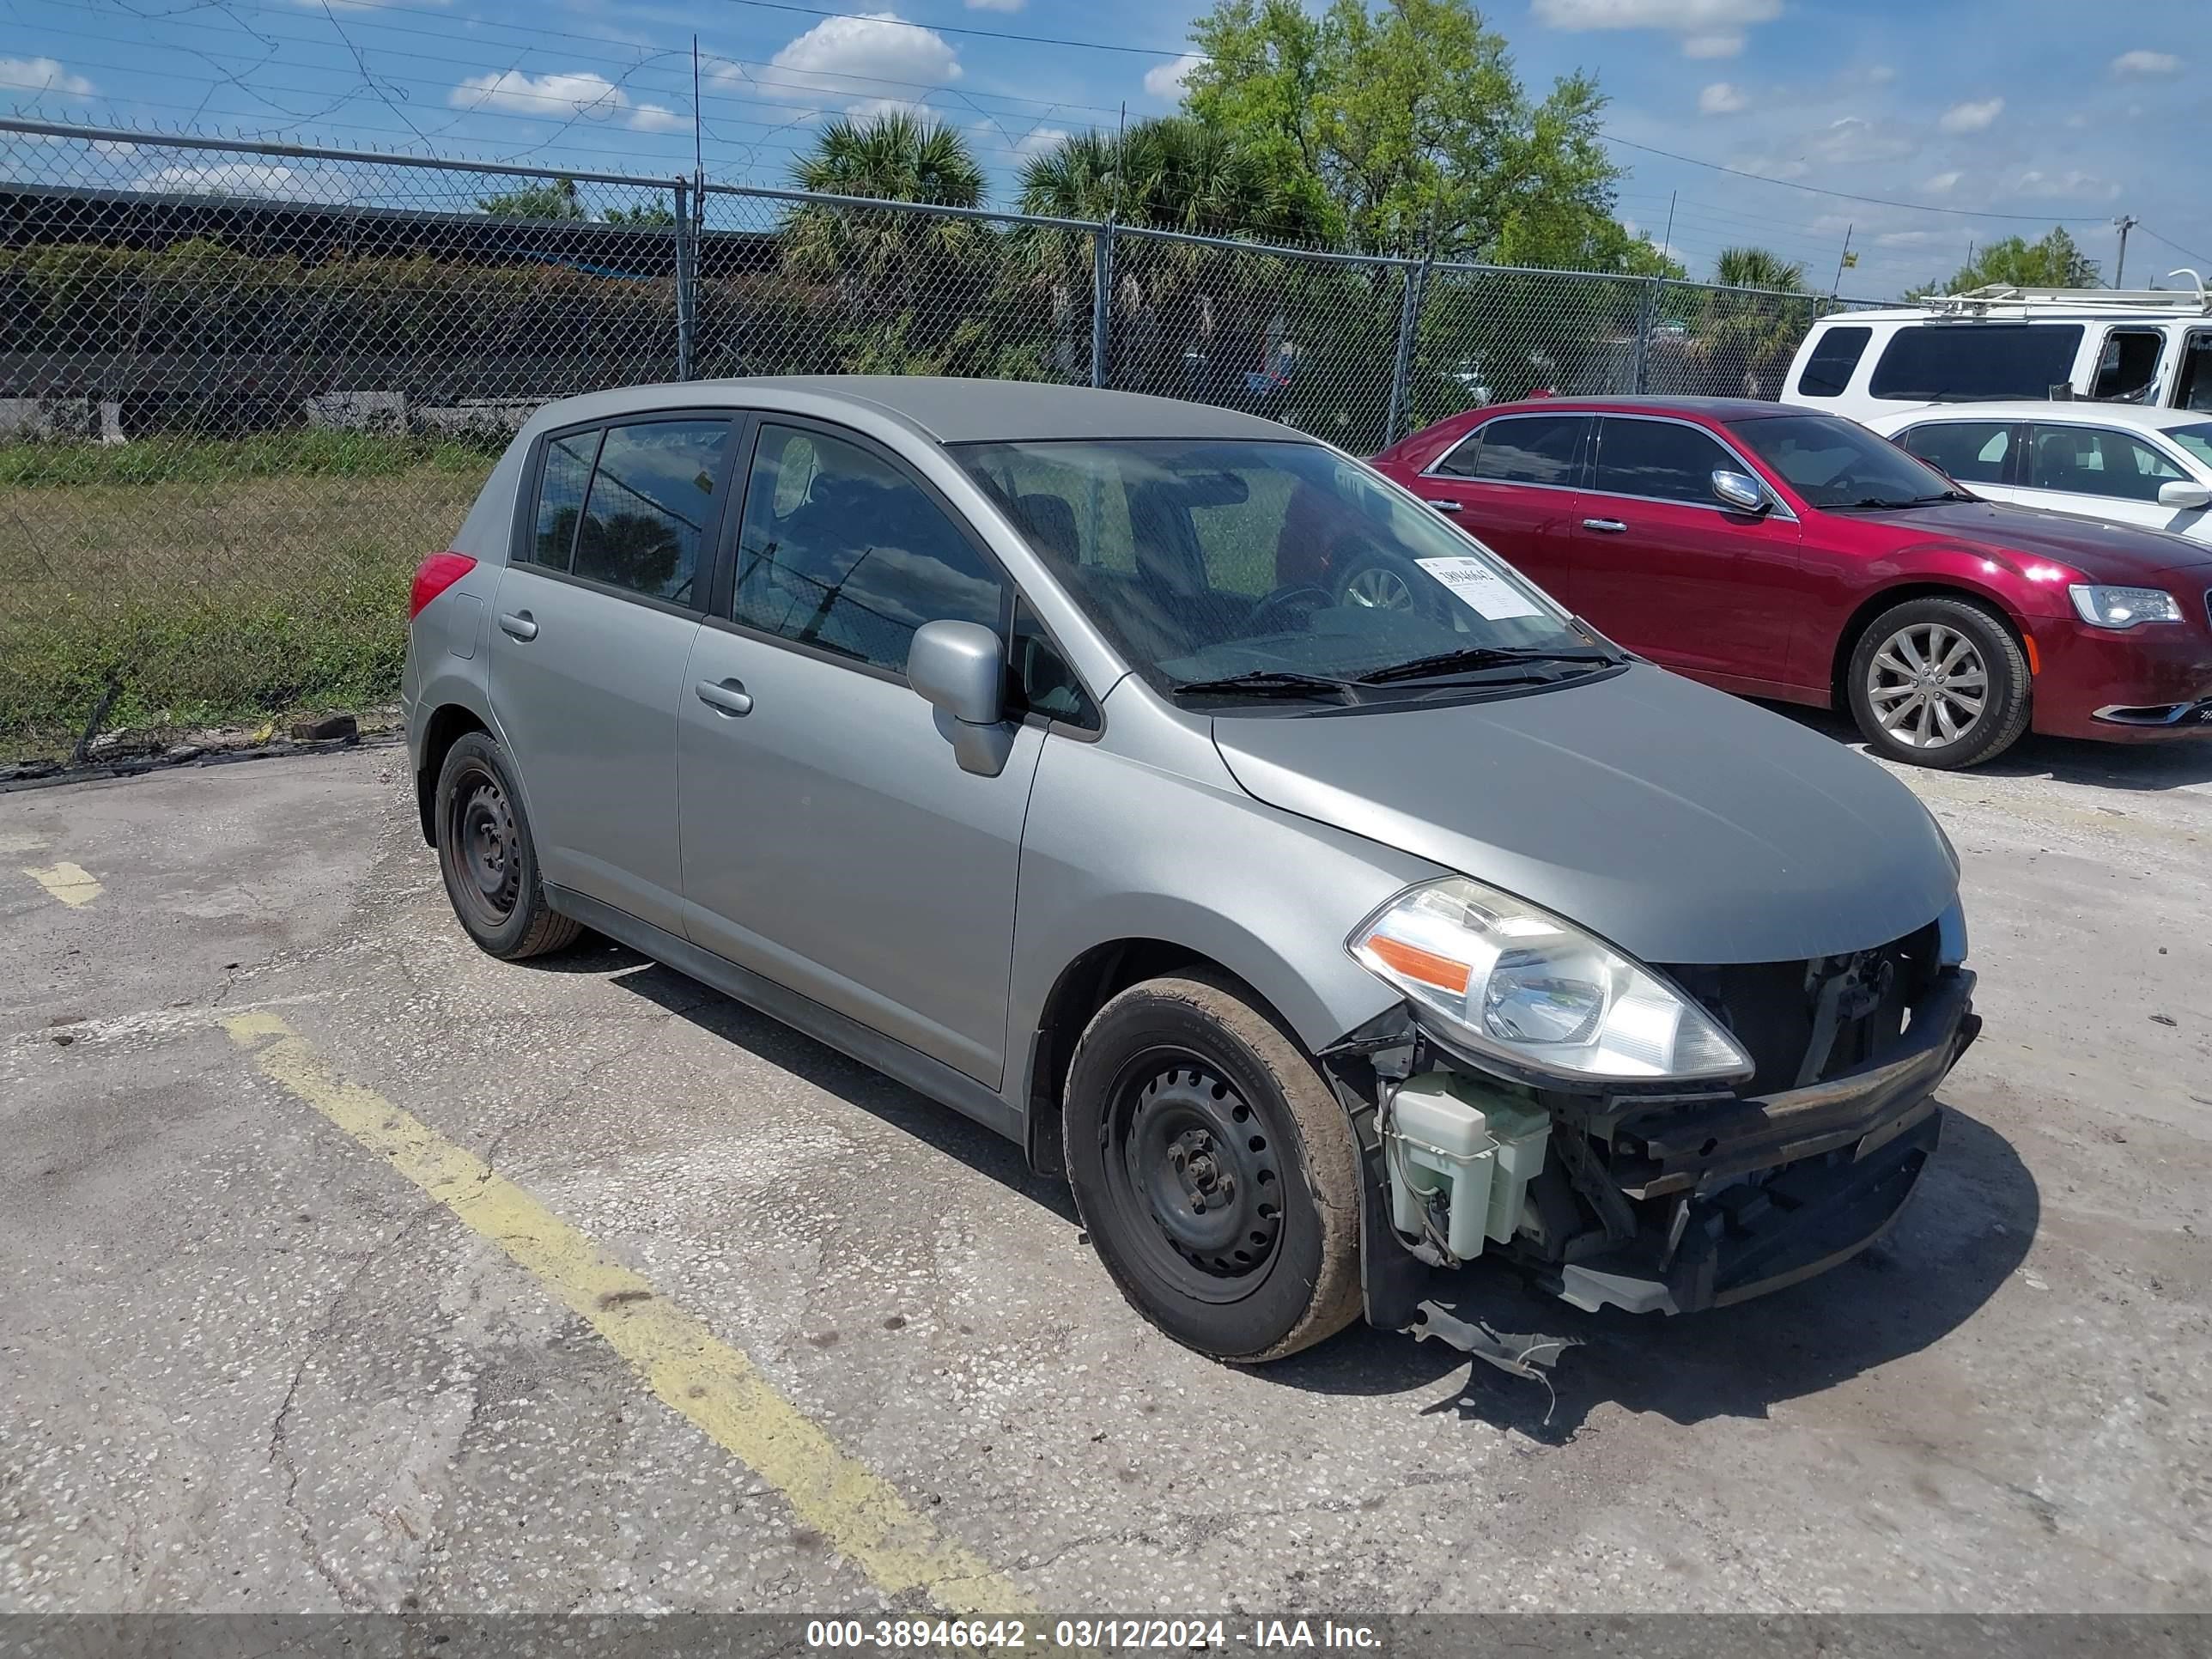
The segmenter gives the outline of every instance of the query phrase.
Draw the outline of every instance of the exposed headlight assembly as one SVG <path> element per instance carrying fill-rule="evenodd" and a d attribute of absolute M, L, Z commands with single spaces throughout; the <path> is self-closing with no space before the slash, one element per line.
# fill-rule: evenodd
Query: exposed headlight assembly
<path fill-rule="evenodd" d="M 1451 878 L 1409 888 L 1361 927 L 1347 943 L 1355 957 L 1441 1023 L 1440 1036 L 1520 1069 L 1576 1080 L 1723 1080 L 1747 1077 L 1754 1065 L 1732 1036 L 1683 994 L 1582 930 L 1534 905 L 1465 878 Z"/>
<path fill-rule="evenodd" d="M 2137 586 L 2075 584 L 2068 587 L 2068 594 L 2080 619 L 2092 626 L 2124 630 L 2147 623 L 2181 621 L 2181 609 L 2173 595 L 2163 590 Z"/>

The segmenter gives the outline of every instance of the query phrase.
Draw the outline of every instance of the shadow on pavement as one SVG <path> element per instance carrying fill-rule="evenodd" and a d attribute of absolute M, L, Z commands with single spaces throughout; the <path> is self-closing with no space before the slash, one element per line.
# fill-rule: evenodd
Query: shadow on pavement
<path fill-rule="evenodd" d="M 2212 781 L 2212 735 L 2149 743 L 2103 744 L 2029 733 L 1999 758 L 1971 769 L 1973 775 L 2007 778 L 2045 777 L 2059 782 L 2135 791 L 2160 791 Z M 1850 720 L 1835 712 L 1789 704 L 1762 702 L 1759 706 L 1864 752 L 1864 744 Z"/>

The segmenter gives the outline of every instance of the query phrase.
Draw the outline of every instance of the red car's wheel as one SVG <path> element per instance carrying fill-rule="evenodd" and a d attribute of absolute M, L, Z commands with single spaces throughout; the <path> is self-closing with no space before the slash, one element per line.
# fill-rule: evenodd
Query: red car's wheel
<path fill-rule="evenodd" d="M 1987 761 L 2010 747 L 2027 729 L 2030 716 L 2030 675 L 2023 647 L 2002 620 L 1978 604 L 1964 599 L 1929 598 L 1906 601 L 1881 614 L 1866 629 L 1852 653 L 1846 687 L 1852 712 L 1870 747 L 1890 759 L 1942 769 L 1958 769 Z"/>

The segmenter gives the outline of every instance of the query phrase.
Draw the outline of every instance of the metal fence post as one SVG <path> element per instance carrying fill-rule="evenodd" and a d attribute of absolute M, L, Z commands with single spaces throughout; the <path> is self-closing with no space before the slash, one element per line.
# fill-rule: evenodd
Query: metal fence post
<path fill-rule="evenodd" d="M 687 381 L 694 378 L 696 322 L 696 232 L 692 215 L 703 213 L 703 191 L 694 191 L 687 181 L 680 178 L 674 181 L 675 220 L 674 224 L 678 380 Z"/>
<path fill-rule="evenodd" d="M 1660 277 L 1638 278 L 1642 285 L 1636 308 L 1636 331 L 1632 354 L 1633 374 L 1632 389 L 1636 395 L 1648 393 L 1650 379 L 1650 345 L 1653 329 L 1656 325 L 1656 309 Z"/>
<path fill-rule="evenodd" d="M 1110 217 L 1093 232 L 1093 307 L 1091 337 L 1091 386 L 1103 388 L 1108 383 L 1113 267 L 1114 223 Z"/>
<path fill-rule="evenodd" d="M 1401 266 L 1405 281 L 1399 330 L 1383 434 L 1384 447 L 1396 441 L 1407 413 L 1411 373 L 1420 311 L 1424 301 L 1432 251 L 1419 264 Z"/>

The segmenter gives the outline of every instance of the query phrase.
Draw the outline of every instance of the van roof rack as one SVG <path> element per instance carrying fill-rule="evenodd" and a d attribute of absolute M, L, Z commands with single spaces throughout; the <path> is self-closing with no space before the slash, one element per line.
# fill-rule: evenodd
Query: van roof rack
<path fill-rule="evenodd" d="M 2007 283 L 1991 283 L 1958 294 L 1928 296 L 1923 302 L 1932 310 L 1981 316 L 1994 308 L 2028 310 L 2047 309 L 2181 312 L 2212 315 L 2212 294 L 2208 294 L 2203 277 L 2196 270 L 2185 268 L 2167 273 L 2170 277 L 2188 277 L 2191 286 L 2185 289 L 2121 290 L 2109 289 L 2029 287 Z"/>

